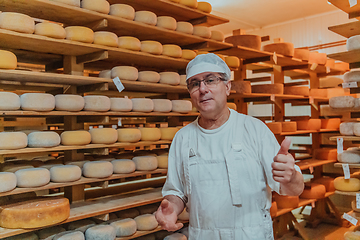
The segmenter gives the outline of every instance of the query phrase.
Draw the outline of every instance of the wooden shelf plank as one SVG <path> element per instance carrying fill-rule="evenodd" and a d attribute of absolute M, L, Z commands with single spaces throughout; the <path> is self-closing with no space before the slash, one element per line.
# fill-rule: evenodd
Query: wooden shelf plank
<path fill-rule="evenodd" d="M 315 133 L 334 132 L 338 132 L 340 130 L 336 129 L 322 129 L 318 130 L 299 130 L 295 132 L 283 132 L 278 135 L 285 136 L 300 135 L 304 134 Z"/>
<path fill-rule="evenodd" d="M 300 167 L 301 170 L 309 169 L 311 167 L 316 167 L 321 166 L 325 164 L 334 163 L 338 161 L 336 160 L 325 160 L 311 159 L 307 159 L 305 160 L 301 160 L 295 163 Z"/>
<path fill-rule="evenodd" d="M 355 164 L 347 163 L 349 166 L 349 168 L 360 168 L 360 164 Z M 342 168 L 343 163 L 335 163 L 334 166 L 337 167 Z"/>
<path fill-rule="evenodd" d="M 331 0 L 327 1 L 329 2 L 338 8 L 345 12 L 349 14 L 360 11 L 360 4 L 358 4 L 350 8 L 350 6 L 349 1 L 345 0 Z"/>
<path fill-rule="evenodd" d="M 308 100 L 311 98 L 315 100 L 326 101 L 328 101 L 328 98 L 312 97 L 299 95 L 279 94 L 259 93 L 245 93 L 239 94 L 235 92 L 230 93 L 230 98 L 244 98 L 245 103 L 246 102 L 257 102 L 272 101 L 271 98 L 278 98 L 284 100 Z"/>
<path fill-rule="evenodd" d="M 348 63 L 355 63 L 360 62 L 360 50 L 351 50 L 353 51 L 348 51 L 331 54 L 328 55 L 328 57 L 334 59 L 342 61 Z"/>
<path fill-rule="evenodd" d="M 347 192 L 336 190 L 335 193 L 336 194 L 347 196 L 352 196 L 356 197 L 356 194 L 360 192 Z"/>
<path fill-rule="evenodd" d="M 328 27 L 329 30 L 340 35 L 344 37 L 349 38 L 353 36 L 358 35 L 360 31 L 360 21 L 354 21 L 354 22 L 333 26 Z"/>
<path fill-rule="evenodd" d="M 331 141 L 336 141 L 338 137 L 343 138 L 344 141 L 360 141 L 360 136 L 333 136 L 329 138 Z"/>

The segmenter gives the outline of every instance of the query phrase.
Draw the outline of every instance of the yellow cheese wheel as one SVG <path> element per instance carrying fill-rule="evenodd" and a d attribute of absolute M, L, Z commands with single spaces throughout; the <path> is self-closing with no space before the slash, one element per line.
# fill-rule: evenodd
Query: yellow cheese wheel
<path fill-rule="evenodd" d="M 143 112 L 149 112 L 153 111 L 154 107 L 154 105 L 153 101 L 149 98 L 132 98 L 131 101 L 132 99 L 133 106 L 132 110 L 134 111 Z"/>
<path fill-rule="evenodd" d="M 209 39 L 211 36 L 211 29 L 210 31 L 209 27 L 203 26 L 194 26 L 193 29 L 193 35 Z"/>
<path fill-rule="evenodd" d="M 282 131 L 282 123 L 280 122 L 268 122 L 270 123 L 266 123 L 267 127 L 275 134 L 280 134 Z"/>
<path fill-rule="evenodd" d="M 315 179 L 311 182 L 321 184 L 325 186 L 327 192 L 331 192 L 335 191 L 334 182 L 334 178 L 328 177 L 323 177 Z"/>
<path fill-rule="evenodd" d="M 106 111 L 110 110 L 111 104 L 110 98 L 106 96 L 94 95 L 88 95 L 83 97 L 85 102 L 84 106 L 84 110 L 87 111 Z"/>
<path fill-rule="evenodd" d="M 118 38 L 118 47 L 121 48 L 127 49 L 135 51 L 140 51 L 141 49 L 141 44 L 140 40 L 134 37 L 130 36 L 123 36 Z"/>
<path fill-rule="evenodd" d="M 60 145 L 60 141 L 61 141 L 59 134 L 53 131 L 36 131 L 29 134 L 28 135 L 28 147 L 40 148 L 49 147 L 54 147 Z"/>
<path fill-rule="evenodd" d="M 94 33 L 92 29 L 86 27 L 80 26 L 70 26 L 65 28 L 66 34 L 66 39 L 80 42 L 89 43 L 93 43 L 94 39 Z"/>
<path fill-rule="evenodd" d="M 240 65 L 240 59 L 238 57 L 234 56 L 227 56 L 226 58 L 225 56 L 225 61 L 228 66 L 234 68 L 238 68 Z"/>
<path fill-rule="evenodd" d="M 69 5 L 80 7 L 80 0 L 49 0 L 52 1 L 62 3 Z"/>
<path fill-rule="evenodd" d="M 156 83 L 160 81 L 160 74 L 154 71 L 140 71 L 138 74 L 138 80 L 144 82 L 149 82 Z"/>
<path fill-rule="evenodd" d="M 111 71 L 111 76 L 112 78 L 119 77 L 120 80 L 124 80 L 135 81 L 138 79 L 138 72 L 137 68 L 130 66 L 116 66 L 118 67 L 113 67 Z"/>
<path fill-rule="evenodd" d="M 171 30 L 175 30 L 177 26 L 177 22 L 175 18 L 168 16 L 160 16 L 158 17 L 157 18 L 157 22 L 156 26 L 159 27 Z"/>
<path fill-rule="evenodd" d="M 212 7 L 210 3 L 206 2 L 198 2 L 197 10 L 204 11 L 202 12 L 210 13 L 212 11 Z"/>
<path fill-rule="evenodd" d="M 179 85 L 186 86 L 187 86 L 186 77 L 186 75 L 182 74 L 184 75 L 180 75 L 180 81 Z"/>
<path fill-rule="evenodd" d="M 118 36 L 114 33 L 106 31 L 98 31 L 94 33 L 94 39 L 93 43 L 96 44 L 108 46 L 113 47 L 118 47 Z"/>
<path fill-rule="evenodd" d="M 225 38 L 224 33 L 222 31 L 216 30 L 212 30 L 211 32 L 211 36 L 210 38 L 217 41 L 223 42 Z"/>
<path fill-rule="evenodd" d="M 161 132 L 159 128 L 141 127 L 137 128 L 140 130 L 141 134 L 141 140 L 144 141 L 157 141 L 161 139 Z"/>
<path fill-rule="evenodd" d="M 321 128 L 321 119 L 310 119 L 306 120 L 303 120 L 297 121 L 297 129 L 300 130 L 320 130 Z"/>
<path fill-rule="evenodd" d="M 80 167 L 75 165 L 62 165 L 60 166 L 54 166 L 50 168 L 50 180 L 53 182 L 71 182 L 79 180 L 81 178 L 82 172 Z"/>
<path fill-rule="evenodd" d="M 150 155 L 146 156 L 137 156 L 132 159 L 132 160 L 135 164 L 136 168 L 136 170 L 141 171 L 150 171 L 155 170 L 158 166 L 158 164 L 156 156 L 153 156 Z"/>
<path fill-rule="evenodd" d="M 195 8 L 196 9 L 198 5 L 198 4 L 197 0 L 180 0 L 179 3 L 183 5 L 187 6 L 191 8 Z"/>
<path fill-rule="evenodd" d="M 353 108 L 355 105 L 355 98 L 351 96 L 340 96 L 336 97 L 333 97 L 329 99 L 329 103 L 330 107 L 335 108 Z"/>
<path fill-rule="evenodd" d="M 318 64 L 325 65 L 327 60 L 327 56 L 326 53 L 310 52 L 309 55 L 309 63 L 311 64 L 315 63 Z"/>
<path fill-rule="evenodd" d="M 314 151 L 313 155 L 315 159 L 324 160 L 337 160 L 337 149 L 325 148 L 321 148 L 319 149 L 314 149 Z"/>
<path fill-rule="evenodd" d="M 157 17 L 155 13 L 148 11 L 136 11 L 135 14 L 134 21 L 144 23 L 146 24 L 155 26 L 157 23 Z"/>
<path fill-rule="evenodd" d="M 305 86 L 285 86 L 284 89 L 284 94 L 295 95 L 309 96 L 310 92 L 310 91 L 309 87 Z"/>
<path fill-rule="evenodd" d="M 249 81 L 238 80 L 234 80 L 233 82 L 232 80 L 231 86 L 232 90 L 235 90 L 237 94 L 251 93 L 251 82 Z"/>
<path fill-rule="evenodd" d="M 305 187 L 305 188 L 300 196 L 300 198 L 309 199 L 320 199 L 325 197 L 326 189 L 324 185 L 316 183 L 311 183 L 311 184 L 310 188 Z"/>
<path fill-rule="evenodd" d="M 162 127 L 160 128 L 159 128 L 161 132 L 161 140 L 170 140 L 170 141 L 172 140 L 179 129 L 176 127 Z"/>
<path fill-rule="evenodd" d="M 102 78 L 111 79 L 111 70 L 103 70 L 99 72 L 99 77 Z"/>
<path fill-rule="evenodd" d="M 137 229 L 136 221 L 135 220 L 130 218 L 125 218 L 127 219 L 124 219 L 112 222 L 110 225 L 114 227 L 116 231 L 116 236 L 119 237 L 127 237 L 132 235 L 136 233 Z"/>
<path fill-rule="evenodd" d="M 360 180 L 356 178 L 344 179 L 344 177 L 336 177 L 334 181 L 334 186 L 336 190 L 350 192 L 355 192 L 360 190 Z"/>
<path fill-rule="evenodd" d="M 16 55 L 9 51 L 4 50 L 0 50 L 0 69 L 16 69 L 17 65 L 17 59 Z"/>
<path fill-rule="evenodd" d="M 136 169 L 135 163 L 132 160 L 128 159 L 114 159 L 116 160 L 112 160 L 111 162 L 113 166 L 113 172 L 116 174 L 125 174 L 134 172 Z"/>
<path fill-rule="evenodd" d="M 10 30 L 22 33 L 27 33 L 31 34 L 34 33 L 35 29 L 35 21 L 29 16 L 24 14 L 12 12 L 1 12 L 0 15 L 0 28 L 8 30 Z"/>
<path fill-rule="evenodd" d="M 187 113 L 191 112 L 192 110 L 192 105 L 191 101 L 187 100 L 172 100 L 172 112 Z"/>
<path fill-rule="evenodd" d="M 84 108 L 85 102 L 84 98 L 83 97 L 79 95 L 67 94 L 58 94 L 56 95 L 55 96 L 55 110 L 64 111 L 80 111 Z"/>
<path fill-rule="evenodd" d="M 158 168 L 165 169 L 169 168 L 168 167 L 168 154 L 164 154 L 156 156 L 158 163 Z"/>
<path fill-rule="evenodd" d="M 92 128 L 94 129 L 90 129 L 89 132 L 91 135 L 91 143 L 96 144 L 111 144 L 117 142 L 118 134 L 117 135 L 117 130 L 112 128 Z"/>
<path fill-rule="evenodd" d="M 132 110 L 132 103 L 131 99 L 124 97 L 126 98 L 110 98 L 111 104 L 110 110 L 113 111 L 118 111 L 127 112 Z"/>
<path fill-rule="evenodd" d="M 118 136 L 118 141 L 121 142 L 137 142 L 141 140 L 141 132 L 139 129 L 135 128 L 119 128 L 118 130 L 117 128 Z"/>
<path fill-rule="evenodd" d="M 341 87 L 336 87 L 338 88 L 328 88 L 327 91 L 327 97 L 329 98 L 342 96 L 346 95 L 345 89 Z"/>
<path fill-rule="evenodd" d="M 344 80 L 338 77 L 329 76 L 325 78 L 321 78 L 319 81 L 319 88 L 328 88 L 337 87 L 344 82 Z"/>
<path fill-rule="evenodd" d="M 22 110 L 35 111 L 52 111 L 55 107 L 55 98 L 53 95 L 46 93 L 25 93 L 20 96 L 21 106 Z"/>
<path fill-rule="evenodd" d="M 0 172 L 0 183 L 1 181 L 0 189 L 0 193 L 10 191 L 14 189 L 16 187 L 17 183 L 17 179 L 15 174 L 11 172 Z"/>
<path fill-rule="evenodd" d="M 299 197 L 297 196 L 288 196 L 280 195 L 276 193 L 274 194 L 274 198 L 277 204 L 277 206 L 279 209 L 292 208 L 297 208 L 299 204 Z"/>
<path fill-rule="evenodd" d="M 98 12 L 106 14 L 108 14 L 110 10 L 110 5 L 108 1 L 104 0 L 82 0 L 81 3 L 81 8 Z"/>
<path fill-rule="evenodd" d="M 340 124 L 339 130 L 341 135 L 346 135 L 350 136 L 354 135 L 354 126 L 355 122 L 344 122 Z"/>
<path fill-rule="evenodd" d="M 341 123 L 341 119 L 339 118 L 331 118 L 327 119 L 321 119 L 321 129 L 339 129 L 340 123 Z"/>
<path fill-rule="evenodd" d="M 10 92 L 0 92 L 0 110 L 9 111 L 13 110 L 17 110 L 19 109 L 21 104 L 20 102 L 20 98 L 17 94 Z M 1 61 L 1 49 L 0 51 L 0 63 Z"/>
<path fill-rule="evenodd" d="M 297 124 L 296 122 L 292 122 L 288 121 L 290 122 L 282 122 L 282 126 L 281 128 L 282 132 L 295 132 L 297 129 Z"/>
<path fill-rule="evenodd" d="M 309 61 L 309 59 L 310 51 L 307 49 L 299 49 L 295 48 L 294 51 L 294 58 L 301 59 L 299 60 Z"/>
<path fill-rule="evenodd" d="M 181 58 L 188 59 L 186 60 L 190 60 L 194 59 L 197 55 L 195 51 L 187 49 L 183 49 L 182 52 Z"/>
<path fill-rule="evenodd" d="M 155 112 L 170 112 L 172 108 L 172 104 L 171 100 L 167 99 L 152 99 L 154 107 L 153 110 Z"/>
<path fill-rule="evenodd" d="M 81 130 L 78 130 L 74 131 L 65 131 L 60 135 L 61 139 L 61 144 L 64 145 L 86 145 L 90 143 L 91 141 L 91 134 L 87 131 Z"/>
<path fill-rule="evenodd" d="M 111 176 L 113 173 L 113 166 L 111 162 L 107 161 L 89 161 L 84 164 L 83 167 L 82 171 L 84 176 L 90 178 L 105 178 Z"/>
<path fill-rule="evenodd" d="M 176 72 L 161 72 L 160 75 L 160 80 L 159 82 L 164 84 L 175 85 L 179 85 L 180 81 L 180 75 Z"/>
<path fill-rule="evenodd" d="M 175 30 L 179 32 L 185 33 L 187 34 L 191 34 L 192 36 L 194 29 L 194 28 L 192 24 L 188 22 L 180 21 L 178 23 L 177 21 L 177 26 Z"/>
<path fill-rule="evenodd" d="M 261 37 L 257 35 L 248 35 L 244 34 L 246 35 L 238 35 L 230 36 L 225 38 L 225 42 L 230 43 L 236 46 L 240 46 L 254 49 L 259 50 L 261 50 Z"/>
<path fill-rule="evenodd" d="M 66 37 L 66 32 L 64 28 L 60 25 L 55 23 L 49 22 L 43 22 L 35 25 L 35 34 L 49 37 L 59 39 L 65 39 Z"/>
<path fill-rule="evenodd" d="M 283 94 L 284 88 L 283 84 L 277 83 L 273 84 L 266 84 L 252 85 L 251 88 L 252 93 L 261 93 L 278 94 Z"/>
<path fill-rule="evenodd" d="M 111 15 L 115 16 L 120 17 L 131 20 L 134 20 L 135 16 L 135 10 L 132 6 L 125 4 L 113 4 L 110 6 L 110 10 L 109 15 Z"/>
<path fill-rule="evenodd" d="M 3 150 L 9 150 L 25 148 L 26 147 L 28 143 L 27 136 L 25 133 L 21 132 L 0 132 L 0 149 Z"/>
<path fill-rule="evenodd" d="M 263 46 L 263 50 L 269 52 L 274 52 L 278 54 L 281 54 L 285 56 L 293 57 L 294 55 L 294 47 L 293 43 L 287 43 L 284 42 L 280 43 L 274 43 Z"/>
<path fill-rule="evenodd" d="M 141 41 L 141 51 L 144 52 L 153 54 L 158 55 L 162 54 L 163 48 L 161 43 L 156 41 L 146 40 L 148 41 Z"/>
<path fill-rule="evenodd" d="M 49 183 L 50 181 L 50 173 L 48 169 L 44 168 L 28 168 L 26 169 L 21 169 L 15 172 L 15 174 L 17 178 L 17 187 L 32 188 L 43 186 Z"/>
<path fill-rule="evenodd" d="M 163 47 L 162 55 L 178 58 L 182 57 L 182 50 L 180 46 L 173 44 L 165 44 L 161 47 Z"/>
<path fill-rule="evenodd" d="M 98 225 L 88 228 L 85 233 L 85 239 L 93 240 L 102 239 L 106 240 L 104 239 L 115 240 L 116 238 L 116 231 L 114 227 L 110 225 L 109 225 L 101 224 L 103 225 Z"/>

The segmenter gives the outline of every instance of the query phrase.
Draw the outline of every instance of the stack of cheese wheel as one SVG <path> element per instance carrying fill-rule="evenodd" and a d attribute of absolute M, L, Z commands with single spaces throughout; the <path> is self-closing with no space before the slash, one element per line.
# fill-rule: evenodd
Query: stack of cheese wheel
<path fill-rule="evenodd" d="M 233 82 L 232 80 L 231 86 L 232 90 L 234 90 L 239 94 L 251 93 L 251 82 L 249 81 L 238 80 L 234 80 Z"/>
<path fill-rule="evenodd" d="M 122 98 L 110 98 L 111 104 L 110 110 L 112 111 L 116 111 L 127 112 L 132 110 L 132 103 L 131 99 L 130 99 L 126 97 Z"/>
<path fill-rule="evenodd" d="M 136 11 L 135 14 L 134 21 L 144 23 L 146 24 L 155 26 L 157 23 L 157 17 L 155 13 L 148 11 Z"/>
<path fill-rule="evenodd" d="M 64 145 L 86 145 L 90 143 L 91 141 L 91 135 L 88 131 L 82 130 L 77 130 L 73 131 L 65 131 L 60 135 L 61 139 L 61 144 Z"/>
<path fill-rule="evenodd" d="M 136 221 L 137 229 L 139 231 L 150 231 L 155 229 L 158 225 L 158 223 L 156 219 L 155 220 L 155 215 L 151 214 L 144 214 L 142 215 L 136 216 L 134 220 Z"/>
<path fill-rule="evenodd" d="M 340 96 L 336 97 L 333 97 L 329 99 L 329 103 L 330 107 L 335 108 L 353 108 L 355 105 L 355 98 L 351 96 Z"/>
<path fill-rule="evenodd" d="M 141 49 L 141 44 L 140 40 L 134 37 L 130 36 L 122 36 L 118 38 L 118 47 L 121 48 L 136 51 L 140 51 Z"/>
<path fill-rule="evenodd" d="M 81 42 L 86 43 L 93 43 L 94 39 L 94 33 L 92 29 L 86 27 L 80 26 L 70 26 L 65 28 L 66 34 L 66 39 L 69 40 Z"/>
<path fill-rule="evenodd" d="M 251 92 L 254 93 L 261 93 L 278 94 L 283 94 L 284 92 L 284 85 L 279 83 L 274 83 L 276 84 L 266 84 L 252 85 L 251 88 Z"/>
<path fill-rule="evenodd" d="M 0 50 L 0 69 L 16 69 L 17 65 L 17 58 L 15 54 L 9 51 L 4 50 Z"/>
<path fill-rule="evenodd" d="M 117 142 L 118 136 L 117 130 L 113 128 L 92 128 L 94 129 L 90 129 L 89 132 L 91 135 L 91 143 L 98 144 L 111 144 Z"/>
<path fill-rule="evenodd" d="M 155 112 L 170 112 L 172 108 L 172 104 L 171 100 L 167 99 L 152 99 L 154 107 L 153 110 Z"/>
<path fill-rule="evenodd" d="M 179 129 L 180 128 L 174 127 L 163 127 L 159 128 L 161 132 L 161 140 L 170 140 L 170 141 L 172 140 Z"/>
<path fill-rule="evenodd" d="M 112 47 L 118 47 L 118 36 L 114 33 L 106 31 L 98 31 L 94 33 L 94 42 L 92 43 L 97 44 Z"/>
<path fill-rule="evenodd" d="M 236 46 L 241 46 L 250 48 L 258 50 L 261 50 L 261 37 L 257 35 L 250 35 L 245 34 L 241 35 L 237 35 L 231 36 L 225 38 L 225 42 L 230 43 Z"/>
<path fill-rule="evenodd" d="M 83 97 L 79 95 L 67 94 L 58 94 L 56 95 L 55 96 L 55 109 L 61 111 L 80 111 L 84 108 L 85 102 L 84 98 Z"/>
<path fill-rule="evenodd" d="M 111 162 L 107 161 L 91 161 L 87 162 L 83 165 L 82 172 L 85 177 L 92 178 L 105 178 L 111 176 L 113 173 L 113 166 Z"/>
<path fill-rule="evenodd" d="M 25 133 L 21 132 L 0 132 L 0 150 L 9 150 L 25 148 L 27 146 L 28 142 L 27 136 Z"/>
<path fill-rule="evenodd" d="M 270 122 L 265 124 L 267 125 L 267 126 L 271 131 L 272 132 L 275 134 L 280 134 L 282 131 L 282 123 L 280 122 Z"/>
<path fill-rule="evenodd" d="M 334 186 L 336 190 L 348 192 L 356 192 L 360 190 L 360 180 L 356 178 L 345 179 L 344 177 L 336 177 L 334 181 Z"/>
<path fill-rule="evenodd" d="M 135 128 L 119 128 L 118 130 L 117 128 L 118 137 L 118 141 L 121 142 L 137 142 L 141 140 L 141 132 L 139 129 Z"/>
<path fill-rule="evenodd" d="M 108 1 L 104 0 L 82 0 L 81 3 L 81 8 L 82 8 L 98 12 L 106 14 L 108 14 L 110 10 L 110 5 Z"/>
<path fill-rule="evenodd" d="M 85 232 L 85 239 L 88 240 L 99 240 L 97 239 L 115 240 L 116 238 L 116 231 L 114 227 L 110 225 L 109 225 L 101 224 L 103 225 L 98 225 L 88 228 Z"/>
<path fill-rule="evenodd" d="M 34 19 L 27 15 L 19 13 L 11 12 L 1 12 L 0 15 L 0 28 L 3 29 L 14 31 L 22 33 L 26 33 L 30 34 L 34 33 L 35 29 L 35 23 Z"/>
<path fill-rule="evenodd" d="M 310 119 L 306 120 L 303 120 L 297 121 L 297 129 L 300 130 L 320 130 L 321 128 L 321 119 Z"/>
<path fill-rule="evenodd" d="M 129 159 L 114 159 L 116 160 L 112 160 L 111 162 L 113 166 L 113 173 L 118 174 L 125 174 L 134 172 L 136 170 L 136 166 L 134 162 L 135 161 L 133 161 Z"/>
<path fill-rule="evenodd" d="M 168 29 L 171 30 L 175 30 L 177 26 L 177 22 L 175 18 L 168 16 L 159 16 L 158 18 L 157 16 L 157 21 L 156 26 L 162 28 Z"/>
<path fill-rule="evenodd" d="M 80 7 L 80 0 L 50 0 L 53 1 L 58 2 L 74 6 Z"/>
<path fill-rule="evenodd" d="M 23 110 L 34 111 L 52 111 L 55 107 L 55 98 L 53 95 L 46 93 L 25 93 L 20 96 L 21 107 Z"/>
<path fill-rule="evenodd" d="M 344 82 L 359 82 L 360 80 L 360 70 L 351 70 L 353 71 L 346 72 L 344 75 Z"/>
<path fill-rule="evenodd" d="M 0 183 L 1 181 L 0 189 L 0 193 L 10 191 L 14 189 L 16 187 L 17 183 L 17 179 L 15 174 L 11 172 L 0 172 Z"/>
<path fill-rule="evenodd" d="M 42 22 L 35 25 L 35 34 L 49 37 L 59 39 L 65 39 L 66 37 L 66 32 L 64 28 L 59 24 L 50 22 Z"/>
<path fill-rule="evenodd" d="M 172 112 L 187 113 L 191 112 L 192 110 L 192 105 L 191 101 L 187 100 L 172 100 Z"/>
<path fill-rule="evenodd" d="M 51 131 L 36 131 L 29 134 L 28 135 L 28 147 L 42 148 L 47 147 L 54 147 L 60 145 L 61 140 L 59 134 L 55 132 Z"/>
<path fill-rule="evenodd" d="M 342 122 L 339 127 L 340 134 L 342 135 L 346 135 L 350 136 L 354 135 L 354 126 L 355 122 Z"/>
<path fill-rule="evenodd" d="M 266 45 L 263 46 L 263 50 L 269 52 L 274 52 L 278 54 L 281 54 L 285 56 L 293 57 L 294 55 L 294 47 L 293 43 L 290 43 L 280 42 L 278 43 L 274 43 Z"/>
<path fill-rule="evenodd" d="M 154 107 L 154 102 L 149 98 L 133 98 L 131 99 L 132 103 L 132 111 L 139 112 L 149 112 L 153 111 Z"/>
<path fill-rule="evenodd" d="M 111 102 L 110 98 L 106 96 L 94 95 L 86 95 L 88 96 L 84 96 L 84 102 L 85 100 L 84 109 L 86 111 L 98 111 L 103 112 L 101 111 L 106 111 L 110 110 L 111 106 Z"/>
<path fill-rule="evenodd" d="M 135 81 L 138 79 L 138 72 L 137 68 L 130 66 L 118 66 L 111 69 L 111 76 L 112 78 L 119 77 L 120 80 L 124 80 Z"/>
<path fill-rule="evenodd" d="M 136 170 L 141 171 L 148 171 L 155 170 L 158 166 L 158 164 L 156 156 L 150 155 L 147 155 L 143 156 L 137 156 L 132 159 L 132 160 L 135 164 L 136 168 Z"/>
<path fill-rule="evenodd" d="M 310 183 L 312 184 L 308 187 L 305 187 L 305 188 L 300 196 L 300 198 L 309 199 L 320 199 L 325 197 L 326 189 L 326 188 L 324 185 L 316 183 Z"/>
<path fill-rule="evenodd" d="M 338 155 L 338 161 L 344 163 L 355 164 L 359 164 L 360 162 L 360 149 L 358 148 L 348 148 L 348 149 L 344 151 Z"/>
<path fill-rule="evenodd" d="M 144 141 L 157 141 L 161 139 L 161 132 L 159 128 L 145 127 L 139 127 L 138 129 L 140 130 L 141 134 L 141 140 Z"/>
<path fill-rule="evenodd" d="M 133 7 L 129 5 L 125 4 L 113 4 L 110 6 L 110 10 L 109 15 L 120 17 L 131 20 L 134 20 L 135 15 L 135 11 Z"/>
<path fill-rule="evenodd" d="M 337 149 L 325 148 L 320 148 L 318 149 L 314 149 L 313 157 L 316 159 L 323 160 L 337 160 Z"/>
<path fill-rule="evenodd" d="M 61 165 L 59 166 L 54 166 L 50 168 L 50 180 L 53 182 L 57 182 L 61 183 L 66 182 L 71 182 L 76 181 L 80 179 L 82 175 L 82 171 L 80 167 L 75 165 Z"/>
<path fill-rule="evenodd" d="M 133 219 L 129 218 L 125 218 L 125 219 L 115 221 L 110 224 L 110 225 L 114 227 L 116 231 L 116 237 L 127 237 L 132 235 L 136 233 L 137 229 L 136 221 Z"/>
<path fill-rule="evenodd" d="M 177 28 L 175 30 L 182 33 L 191 34 L 192 36 L 194 29 L 194 28 L 192 24 L 188 22 L 180 21 L 178 22 L 177 23 Z"/>
<path fill-rule="evenodd" d="M 181 58 L 182 56 L 182 50 L 180 46 L 173 44 L 164 44 L 163 46 L 162 44 L 163 52 L 162 50 L 162 55 L 163 55 L 176 58 Z"/>
<path fill-rule="evenodd" d="M 140 71 L 138 74 L 138 80 L 142 82 L 149 82 L 156 83 L 160 81 L 160 74 L 154 71 Z"/>

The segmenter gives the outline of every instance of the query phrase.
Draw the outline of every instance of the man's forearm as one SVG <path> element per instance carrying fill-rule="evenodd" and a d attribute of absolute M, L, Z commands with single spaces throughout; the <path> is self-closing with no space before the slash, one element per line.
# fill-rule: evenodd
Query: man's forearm
<path fill-rule="evenodd" d="M 185 206 L 184 201 L 183 203 L 182 199 L 177 196 L 173 195 L 168 195 L 164 197 L 166 199 L 171 203 L 174 208 L 174 210 L 177 214 L 178 215 L 182 212 Z"/>
<path fill-rule="evenodd" d="M 295 175 L 291 180 L 290 182 L 286 183 L 281 183 L 280 186 L 280 194 L 284 195 L 293 196 L 298 196 L 302 193 L 304 188 L 304 184 L 303 177 L 301 173 L 296 171 L 295 174 Z"/>

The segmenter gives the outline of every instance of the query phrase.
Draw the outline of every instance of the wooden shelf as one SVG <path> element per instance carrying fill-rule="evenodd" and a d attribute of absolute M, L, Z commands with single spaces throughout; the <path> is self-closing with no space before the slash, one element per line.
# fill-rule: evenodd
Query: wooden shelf
<path fill-rule="evenodd" d="M 272 102 L 275 98 L 283 100 L 311 100 L 309 99 L 324 101 L 328 101 L 328 98 L 312 97 L 299 95 L 279 94 L 259 93 L 251 93 L 239 94 L 235 92 L 230 95 L 230 98 L 244 98 L 245 103 L 246 102 Z"/>
<path fill-rule="evenodd" d="M 352 196 L 356 197 L 356 194 L 360 192 L 347 192 L 336 190 L 335 193 L 336 194 L 347 196 Z"/>
<path fill-rule="evenodd" d="M 336 53 L 328 55 L 329 58 L 331 58 L 342 61 L 348 63 L 355 63 L 360 62 L 360 49 L 356 50 L 348 51 L 337 53 Z"/>
<path fill-rule="evenodd" d="M 349 166 L 349 168 L 360 168 L 360 164 L 355 164 L 347 163 Z M 334 166 L 337 167 L 342 168 L 342 165 L 346 163 L 335 163 Z"/>
<path fill-rule="evenodd" d="M 333 26 L 328 27 L 329 30 L 340 35 L 344 37 L 349 38 L 353 36 L 358 35 L 360 31 L 360 21 L 354 21 L 356 22 L 352 22 L 344 24 Z"/>
<path fill-rule="evenodd" d="M 337 132 L 340 130 L 338 129 L 322 129 L 318 130 L 299 130 L 295 132 L 283 132 L 278 135 L 285 136 L 300 135 L 313 133 L 317 133 L 332 132 Z"/>
<path fill-rule="evenodd" d="M 344 141 L 360 141 L 360 136 L 331 136 L 333 137 L 328 138 L 332 141 L 337 141 L 337 138 L 339 137 L 343 138 Z"/>
<path fill-rule="evenodd" d="M 309 169 L 311 167 L 316 167 L 331 163 L 334 163 L 338 161 L 336 160 L 324 160 L 312 159 L 309 159 L 305 160 L 301 160 L 295 163 L 300 167 L 301 170 Z"/>
<path fill-rule="evenodd" d="M 345 12 L 349 14 L 349 18 L 357 17 L 360 11 L 360 5 L 359 3 L 356 5 L 350 8 L 350 6 L 349 1 L 345 0 L 330 0 L 327 2 L 329 2 L 338 8 Z"/>

